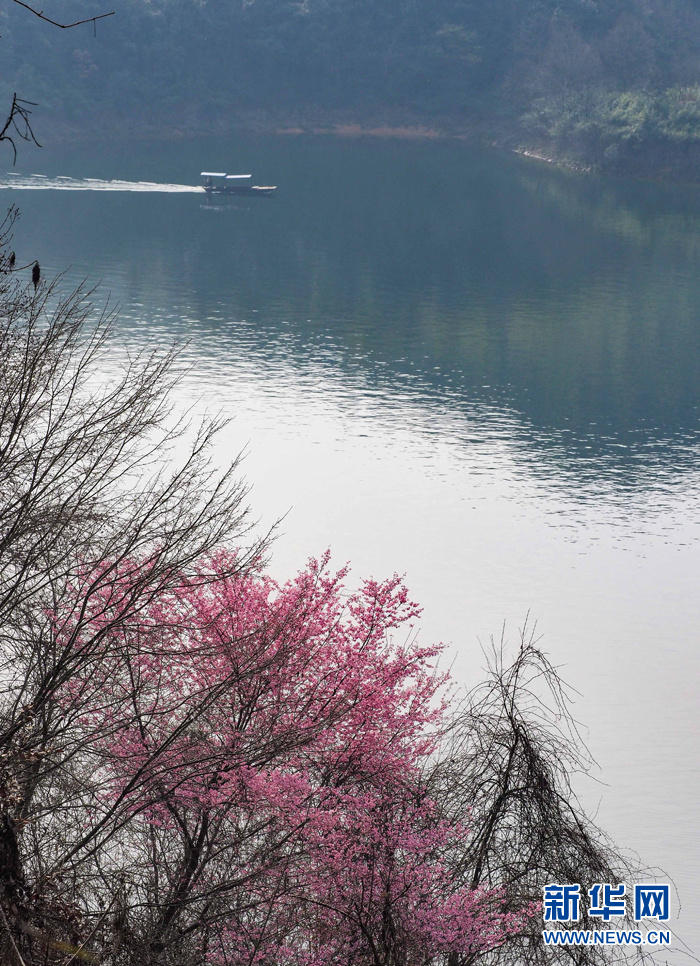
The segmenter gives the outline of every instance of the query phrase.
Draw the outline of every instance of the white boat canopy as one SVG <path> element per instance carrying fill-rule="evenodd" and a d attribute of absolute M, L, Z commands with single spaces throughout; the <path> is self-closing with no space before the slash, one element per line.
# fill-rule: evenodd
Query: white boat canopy
<path fill-rule="evenodd" d="M 227 176 L 225 172 L 223 173 L 205 172 L 201 172 L 200 177 L 211 177 L 224 178 Z"/>
<path fill-rule="evenodd" d="M 233 179 L 243 179 L 250 178 L 253 176 L 250 174 L 246 174 L 242 175 L 226 175 L 226 180 Z"/>

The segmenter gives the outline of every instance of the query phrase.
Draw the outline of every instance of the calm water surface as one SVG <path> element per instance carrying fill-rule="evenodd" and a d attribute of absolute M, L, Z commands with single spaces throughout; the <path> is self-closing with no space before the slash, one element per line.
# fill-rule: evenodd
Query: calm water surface
<path fill-rule="evenodd" d="M 32 174 L 154 183 L 171 188 L 84 185 L 85 190 L 4 190 L 2 199 L 23 210 L 14 241 L 20 263 L 38 257 L 45 271 L 68 269 L 67 282 L 88 275 L 121 304 L 119 334 L 133 349 L 151 341 L 187 340 L 186 358 L 194 365 L 180 398 L 236 417 L 219 444 L 221 460 L 245 448 L 252 507 L 264 526 L 285 514 L 271 567 L 281 577 L 330 545 L 337 563 L 350 559 L 357 575 L 404 572 L 413 596 L 423 603 L 422 639 L 445 641 L 457 680 L 474 684 L 484 660 L 479 645 L 502 630 L 513 645 L 525 620 L 536 625 L 544 647 L 579 693 L 574 709 L 600 768 L 580 794 L 616 840 L 674 878 L 684 906 L 675 924 L 679 937 L 700 951 L 699 735 L 700 405 L 700 193 L 697 189 L 598 180 L 452 144 L 253 138 L 228 141 L 46 150 L 17 165 L 22 176 L 0 177 L 0 186 L 42 185 Z M 202 168 L 254 173 L 257 184 L 279 184 L 277 197 L 217 205 L 171 186 L 195 184 Z"/>

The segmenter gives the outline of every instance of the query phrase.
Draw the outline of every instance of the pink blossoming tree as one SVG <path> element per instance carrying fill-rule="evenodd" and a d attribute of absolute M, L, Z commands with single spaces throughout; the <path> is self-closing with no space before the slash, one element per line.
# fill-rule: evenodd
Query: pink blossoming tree
<path fill-rule="evenodd" d="M 110 840 L 119 854 L 129 854 L 128 913 L 120 927 L 119 948 L 138 947 L 148 962 L 167 962 L 187 948 L 190 961 L 223 964 L 289 963 L 298 966 L 362 963 L 377 965 L 443 962 L 451 954 L 466 958 L 501 945 L 507 936 L 521 929 L 530 910 L 505 913 L 498 890 L 470 889 L 455 881 L 448 858 L 469 829 L 446 822 L 421 786 L 422 772 L 436 750 L 447 704 L 446 678 L 434 668 L 440 648 L 419 646 L 411 636 L 411 621 L 419 614 L 399 579 L 368 581 L 354 594 L 344 592 L 345 571 L 330 573 L 326 556 L 281 588 L 260 570 L 236 571 L 235 558 L 222 553 L 207 563 L 208 580 L 187 579 L 147 607 L 106 646 L 98 668 L 69 682 L 64 707 L 77 708 L 96 765 L 77 850 Z M 105 601 L 96 601 L 94 617 L 84 631 L 93 637 L 110 617 Z M 59 633 L 71 635 L 70 620 Z"/>

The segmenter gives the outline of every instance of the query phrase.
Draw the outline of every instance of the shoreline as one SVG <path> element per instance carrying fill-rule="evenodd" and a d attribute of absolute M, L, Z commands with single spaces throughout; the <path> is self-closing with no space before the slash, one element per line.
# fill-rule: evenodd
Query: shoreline
<path fill-rule="evenodd" d="M 368 138 L 402 140 L 461 141 L 477 147 L 495 149 L 575 173 L 677 184 L 693 185 L 700 182 L 700 150 L 697 158 L 681 151 L 674 151 L 667 145 L 639 142 L 613 163 L 595 162 L 576 156 L 577 151 L 531 141 L 521 131 L 501 125 L 500 130 L 478 123 L 444 117 L 431 121 L 409 116 L 388 120 L 381 118 L 358 121 L 350 117 L 338 118 L 308 117 L 276 118 L 258 113 L 236 115 L 226 123 L 202 124 L 200 120 L 178 119 L 179 123 L 167 124 L 112 122 L 107 129 L 101 124 L 77 126 L 49 118 L 43 126 L 43 143 L 47 145 L 90 141 L 107 142 L 124 139 L 164 141 L 197 138 L 231 136 L 242 132 L 259 135 L 293 137 L 328 137 L 350 139 Z"/>

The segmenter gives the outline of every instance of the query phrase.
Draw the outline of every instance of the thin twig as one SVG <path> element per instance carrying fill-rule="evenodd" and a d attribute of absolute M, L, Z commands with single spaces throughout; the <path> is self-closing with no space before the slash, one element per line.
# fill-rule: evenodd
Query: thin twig
<path fill-rule="evenodd" d="M 98 20 L 114 15 L 114 11 L 81 20 L 76 22 L 65 24 L 55 21 L 44 15 L 43 11 L 38 11 L 31 6 L 21 0 L 12 0 L 16 3 L 28 10 L 40 19 L 62 29 L 66 29 L 87 23 L 94 23 Z"/>
<path fill-rule="evenodd" d="M 17 151 L 13 136 L 7 133 L 13 127 L 18 136 L 26 141 L 31 141 L 41 147 L 34 134 L 29 119 L 30 111 L 28 106 L 37 106 L 35 102 L 26 101 L 18 98 L 14 92 L 11 110 L 0 132 L 0 141 L 9 141 L 13 148 L 14 156 L 13 164 L 16 163 Z M 17 122 L 18 115 L 24 124 L 24 129 L 20 128 Z"/>

